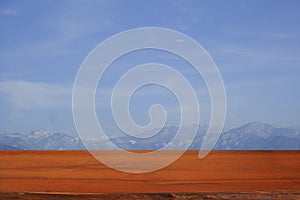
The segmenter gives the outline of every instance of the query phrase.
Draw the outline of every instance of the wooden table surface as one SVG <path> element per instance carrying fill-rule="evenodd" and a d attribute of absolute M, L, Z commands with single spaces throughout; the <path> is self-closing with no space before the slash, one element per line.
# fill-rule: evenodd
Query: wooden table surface
<path fill-rule="evenodd" d="M 189 193 L 222 192 L 248 192 L 267 191 L 274 192 L 278 191 L 291 192 L 300 192 L 300 151 L 212 151 L 206 158 L 199 160 L 197 151 L 188 151 L 178 160 L 164 169 L 149 173 L 136 174 L 120 172 L 107 167 L 95 159 L 86 151 L 0 151 L 0 192 L 31 192 L 54 193 L 149 193 L 178 193 L 182 192 Z M 113 152 L 102 151 L 108 156 Z M 114 151 L 114 156 L 117 156 L 116 151 Z"/>

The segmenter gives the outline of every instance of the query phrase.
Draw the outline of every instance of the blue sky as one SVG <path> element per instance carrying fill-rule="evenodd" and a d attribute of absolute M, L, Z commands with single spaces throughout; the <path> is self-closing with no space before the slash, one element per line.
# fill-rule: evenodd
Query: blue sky
<path fill-rule="evenodd" d="M 300 25 L 300 2 L 296 0 L 276 1 L 235 0 L 223 1 L 198 1 L 193 1 L 0 1 L 0 127 L 0 132 L 28 132 L 38 129 L 45 129 L 72 134 L 76 133 L 72 115 L 72 89 L 76 74 L 82 62 L 91 50 L 102 41 L 114 34 L 133 28 L 150 26 L 170 28 L 184 33 L 193 38 L 205 48 L 218 66 L 225 84 L 227 96 L 227 114 L 225 127 L 230 128 L 252 121 L 266 122 L 279 126 L 299 126 L 300 112 Z M 187 63 L 179 60 L 170 59 L 166 52 L 144 51 L 119 60 L 103 80 L 103 84 L 108 88 L 114 84 L 118 77 L 131 66 L 152 61 L 165 62 L 177 68 L 184 66 L 188 69 Z M 133 118 L 142 124 L 147 122 L 146 112 L 151 104 L 161 101 L 172 111 L 176 102 L 170 94 L 160 88 L 153 87 L 138 97 L 132 104 Z M 203 114 L 203 124 L 209 113 L 209 99 L 200 78 L 193 75 L 192 70 L 183 72 L 196 88 Z M 98 116 L 109 127 L 112 119 L 105 102 L 101 102 L 101 91 L 99 90 Z M 171 114 L 168 123 L 173 124 L 179 119 Z"/>

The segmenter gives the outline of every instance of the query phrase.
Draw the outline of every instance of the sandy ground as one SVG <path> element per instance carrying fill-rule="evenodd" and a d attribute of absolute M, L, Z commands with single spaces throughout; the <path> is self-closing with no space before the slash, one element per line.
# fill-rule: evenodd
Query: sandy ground
<path fill-rule="evenodd" d="M 139 196 L 135 199 L 159 199 L 157 195 L 152 193 L 164 193 L 164 199 L 176 199 L 176 193 L 198 193 L 198 195 L 225 195 L 224 199 L 230 195 L 241 194 L 251 194 L 260 195 L 269 194 L 276 195 L 285 195 L 289 194 L 296 198 L 300 191 L 300 151 L 213 151 L 208 156 L 201 160 L 198 157 L 198 151 L 187 151 L 179 160 L 167 167 L 161 170 L 149 173 L 141 174 L 135 174 L 120 172 L 109 168 L 95 160 L 88 152 L 84 151 L 0 151 L 0 195 L 0 199 L 21 199 L 16 197 L 25 192 L 40 192 L 48 194 L 52 193 L 77 194 L 89 193 L 113 195 L 146 195 L 145 198 Z M 118 152 L 100 151 L 108 156 L 118 156 Z M 125 199 L 134 199 L 134 196 L 129 196 L 122 198 Z M 26 198 L 29 199 L 39 199 L 39 197 Z M 16 195 L 6 198 L 5 195 Z M 148 198 L 147 195 L 154 195 L 154 196 Z M 102 195 L 101 199 L 106 199 Z M 28 195 L 34 194 L 24 193 Z M 73 195 L 73 199 L 77 199 Z M 114 199 L 122 199 L 118 197 Z M 94 197 L 90 199 L 98 199 Z"/>

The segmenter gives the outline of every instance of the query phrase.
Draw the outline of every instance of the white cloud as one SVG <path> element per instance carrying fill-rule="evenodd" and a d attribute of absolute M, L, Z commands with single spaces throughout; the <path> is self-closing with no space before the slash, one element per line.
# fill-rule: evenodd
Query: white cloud
<path fill-rule="evenodd" d="M 71 96 L 72 88 L 68 86 L 58 85 L 46 83 L 33 82 L 21 81 L 7 81 L 5 82 L 0 82 L 0 93 L 13 109 L 24 110 L 50 109 L 54 108 L 71 107 Z"/>
<path fill-rule="evenodd" d="M 6 15 L 17 15 L 18 13 L 18 11 L 16 9 L 12 8 L 2 8 L 1 10 L 1 14 Z"/>

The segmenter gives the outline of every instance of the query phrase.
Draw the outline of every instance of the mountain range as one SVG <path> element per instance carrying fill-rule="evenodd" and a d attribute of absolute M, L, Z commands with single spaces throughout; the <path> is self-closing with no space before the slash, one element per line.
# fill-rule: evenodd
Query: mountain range
<path fill-rule="evenodd" d="M 9 134 L 0 134 L 0 149 L 11 150 L 9 149 L 32 150 L 59 150 L 84 149 L 83 145 L 79 139 L 63 133 L 54 133 L 49 131 L 39 130 L 38 131 L 34 131 L 28 134 L 13 133 Z"/>
<path fill-rule="evenodd" d="M 252 122 L 242 126 L 223 132 L 214 148 L 220 150 L 300 150 L 300 131 L 292 128 L 278 128 L 268 124 Z M 80 139 L 63 133 L 55 133 L 48 131 L 40 130 L 25 134 L 16 133 L 4 134 L 0 134 L 0 150 L 6 150 L 79 150 L 86 149 Z M 172 126 L 161 128 L 157 135 L 149 138 L 139 138 L 126 135 L 109 137 L 110 141 L 120 148 L 130 150 L 137 149 L 154 150 L 159 149 L 167 145 L 168 149 L 184 149 L 187 145 L 191 143 L 189 149 L 200 149 L 202 143 L 206 134 L 207 126 L 198 126 L 198 131 L 193 141 L 183 138 L 175 141 L 172 141 L 179 127 Z M 107 142 L 105 138 L 86 138 L 85 143 L 88 141 L 89 145 L 88 149 L 104 149 L 104 143 Z M 184 127 L 184 131 L 188 134 L 192 127 Z"/>

